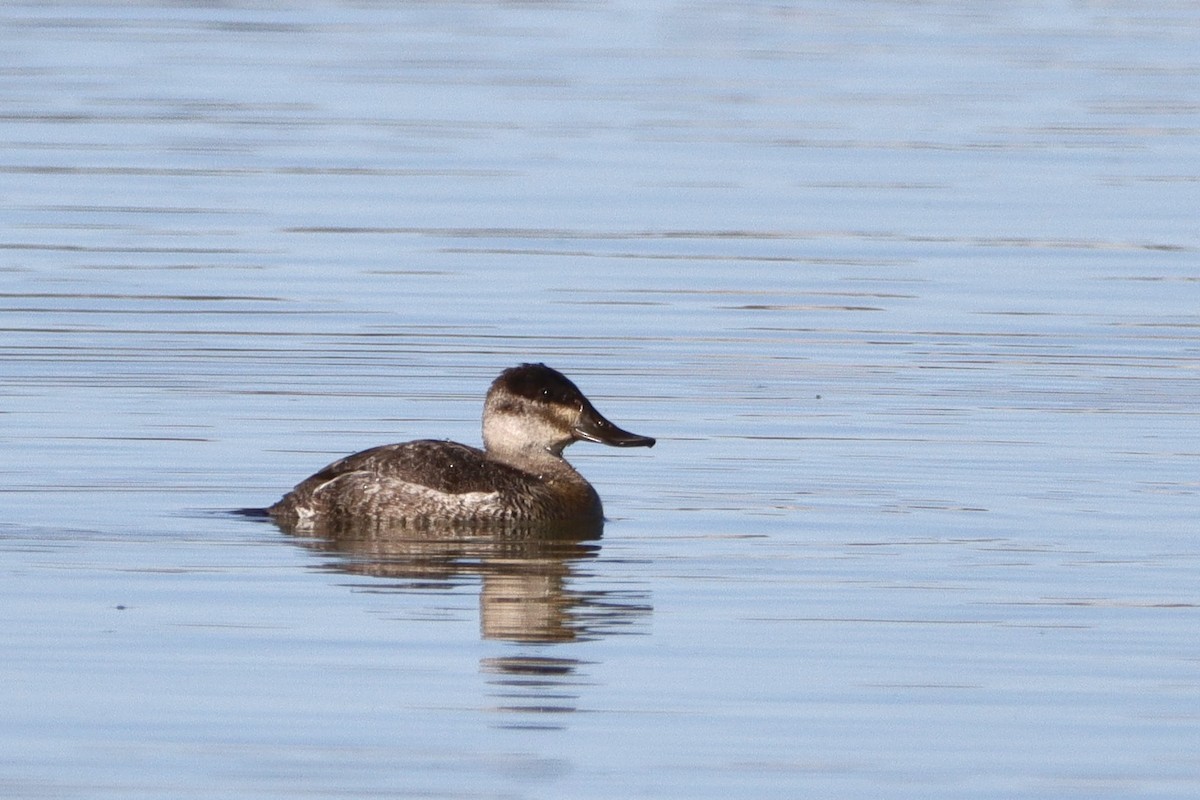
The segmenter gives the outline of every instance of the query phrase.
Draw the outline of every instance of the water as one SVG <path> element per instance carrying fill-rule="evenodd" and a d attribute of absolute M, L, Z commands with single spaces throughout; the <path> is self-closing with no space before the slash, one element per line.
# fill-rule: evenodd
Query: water
<path fill-rule="evenodd" d="M 1197 503 L 1200 448 L 1200 277 L 1195 209 L 1200 207 L 1200 14 L 1188 4 L 586 4 L 6 5 L 1 13 L 0 240 L 0 648 L 0 787 L 6 797 L 1063 797 L 1193 797 L 1200 788 Z M 481 393 L 501 368 L 538 359 L 564 370 L 615 423 L 660 439 L 651 452 L 575 446 L 568 455 L 599 489 L 610 518 L 601 539 L 572 542 L 332 542 L 293 537 L 229 510 L 267 504 L 323 463 L 364 446 L 433 435 L 477 443 Z"/>

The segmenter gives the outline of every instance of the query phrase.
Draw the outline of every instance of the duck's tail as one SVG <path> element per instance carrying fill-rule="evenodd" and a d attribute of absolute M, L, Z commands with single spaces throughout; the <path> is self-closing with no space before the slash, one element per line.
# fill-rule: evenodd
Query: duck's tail
<path fill-rule="evenodd" d="M 231 510 L 230 513 L 236 516 L 257 519 L 267 519 L 272 517 L 268 508 L 240 508 Z"/>

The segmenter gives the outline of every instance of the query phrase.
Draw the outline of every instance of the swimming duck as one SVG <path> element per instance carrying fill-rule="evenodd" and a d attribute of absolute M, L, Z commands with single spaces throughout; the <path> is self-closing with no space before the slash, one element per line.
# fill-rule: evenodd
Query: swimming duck
<path fill-rule="evenodd" d="M 602 504 L 595 490 L 562 456 L 563 449 L 579 440 L 619 447 L 652 447 L 656 440 L 620 429 L 600 414 L 569 378 L 543 364 L 523 364 L 503 371 L 490 386 L 483 409 L 483 450 L 451 441 L 421 440 L 372 448 L 335 461 L 296 486 L 267 512 L 283 527 L 299 531 L 357 526 L 458 527 L 586 523 L 597 524 L 603 520 Z"/>

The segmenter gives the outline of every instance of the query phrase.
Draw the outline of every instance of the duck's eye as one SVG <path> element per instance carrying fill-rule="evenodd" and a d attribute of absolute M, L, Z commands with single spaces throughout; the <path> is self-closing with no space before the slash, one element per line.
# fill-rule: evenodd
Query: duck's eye
<path fill-rule="evenodd" d="M 542 388 L 539 394 L 542 399 L 547 400 L 551 399 L 553 393 L 550 388 Z"/>

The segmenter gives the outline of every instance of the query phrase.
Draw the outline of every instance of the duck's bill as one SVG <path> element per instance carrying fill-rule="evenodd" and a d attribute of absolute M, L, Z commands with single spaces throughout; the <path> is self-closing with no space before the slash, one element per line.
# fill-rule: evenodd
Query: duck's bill
<path fill-rule="evenodd" d="M 654 438 L 639 435 L 622 429 L 616 426 L 601 415 L 589 404 L 583 411 L 573 431 L 577 439 L 584 440 L 617 447 L 651 447 L 657 442 Z"/>

